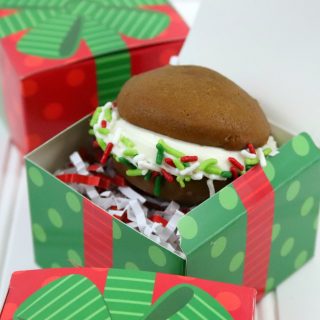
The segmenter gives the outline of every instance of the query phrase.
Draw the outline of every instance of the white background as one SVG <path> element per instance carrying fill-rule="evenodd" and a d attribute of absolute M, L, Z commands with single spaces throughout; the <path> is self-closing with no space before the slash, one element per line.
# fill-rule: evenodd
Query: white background
<path fill-rule="evenodd" d="M 31 269 L 37 267 L 33 260 L 33 254 L 25 173 L 22 159 L 15 147 L 11 145 L 6 128 L 0 123 L 0 309 L 5 297 L 11 273 L 20 269 Z M 277 291 L 266 296 L 258 305 L 256 319 L 261 320 L 297 320 L 320 319 L 319 313 L 320 261 L 320 253 L 302 269 L 278 287 Z M 234 79 L 244 80 L 232 71 L 233 65 L 229 65 L 228 59 L 222 59 L 217 66 L 212 58 L 216 53 L 215 47 L 210 45 L 214 42 L 215 29 L 203 32 L 197 20 L 195 33 L 201 32 L 203 36 L 192 34 L 183 53 L 182 61 L 198 63 L 202 62 L 213 63 L 212 67 L 226 68 L 226 73 Z M 189 24 L 193 23 L 200 0 L 172 0 Z M 208 11 L 208 7 L 202 10 L 201 15 L 205 11 L 210 13 L 211 20 L 217 19 L 220 26 L 222 17 L 218 19 L 214 11 Z M 307 130 L 313 126 L 309 122 L 308 116 L 302 118 L 303 128 Z M 212 5 L 223 2 L 218 0 L 201 0 Z M 223 42 L 223 37 L 219 37 L 219 43 L 221 49 Z M 224 0 L 227 6 L 231 4 L 231 0 Z M 253 0 L 243 0 L 244 2 L 251 1 L 254 5 L 257 1 Z M 228 39 L 229 33 L 225 31 L 225 38 Z M 318 249 L 320 244 L 320 237 L 318 237 Z M 296 1 L 290 0 L 290 4 Z M 225 57 L 231 58 L 230 54 Z M 288 0 L 281 0 L 287 3 Z M 237 10 L 234 6 L 232 10 Z M 245 83 L 244 87 L 249 86 Z"/>

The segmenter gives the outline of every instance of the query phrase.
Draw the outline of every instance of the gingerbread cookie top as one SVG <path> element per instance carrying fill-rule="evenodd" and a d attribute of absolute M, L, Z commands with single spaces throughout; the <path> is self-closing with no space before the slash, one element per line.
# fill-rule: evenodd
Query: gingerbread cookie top
<path fill-rule="evenodd" d="M 118 97 L 117 102 L 119 113 L 122 118 L 135 125 L 173 138 L 202 145 L 220 147 L 229 150 L 242 150 L 250 143 L 258 147 L 265 145 L 270 135 L 270 126 L 262 110 L 256 100 L 229 79 L 214 71 L 206 68 L 195 66 L 167 66 L 131 78 L 124 86 Z"/>

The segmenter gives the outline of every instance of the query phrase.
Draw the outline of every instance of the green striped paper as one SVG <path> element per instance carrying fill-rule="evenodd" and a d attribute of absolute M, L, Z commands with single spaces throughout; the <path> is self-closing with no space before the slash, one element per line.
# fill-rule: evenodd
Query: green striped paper
<path fill-rule="evenodd" d="M 52 8 L 62 8 L 68 3 L 69 3 L 76 0 L 0 0 L 0 8 Z"/>
<path fill-rule="evenodd" d="M 60 15 L 49 19 L 27 33 L 18 43 L 18 50 L 28 53 L 35 56 L 40 56 L 48 58 L 58 58 L 67 57 L 73 54 L 77 48 L 80 41 L 81 29 L 81 20 L 79 17 L 66 14 L 60 14 Z"/>
<path fill-rule="evenodd" d="M 151 305 L 156 274 L 154 273 L 130 270 L 110 269 L 109 271 L 104 294 L 106 302 L 109 308 L 110 313 L 113 320 L 123 320 L 140 319 L 147 311 Z"/>
<path fill-rule="evenodd" d="M 116 98 L 119 91 L 126 81 L 130 78 L 131 74 L 131 70 L 130 55 L 128 51 L 123 51 L 115 54 L 99 57 L 95 59 L 97 76 L 98 93 L 99 103 L 100 105 L 108 101 L 112 101 Z"/>
<path fill-rule="evenodd" d="M 52 282 L 39 290 L 20 305 L 14 316 L 14 320 L 62 320 L 75 320 L 111 320 L 109 312 L 102 295 L 94 284 L 84 276 L 78 275 L 69 275 Z"/>
<path fill-rule="evenodd" d="M 2 38 L 15 33 L 26 29 L 31 27 L 35 27 L 44 21 L 48 20 L 51 17 L 57 15 L 57 12 L 53 10 L 43 10 L 39 9 L 35 10 L 29 10 L 25 10 L 17 13 L 0 19 L 0 38 Z"/>
<path fill-rule="evenodd" d="M 227 312 L 221 304 L 206 292 L 199 288 L 191 285 L 183 284 L 182 285 L 178 285 L 169 290 L 159 298 L 142 320 L 160 320 L 171 319 L 169 320 L 194 319 L 227 320 L 233 320 L 232 316 Z"/>
<path fill-rule="evenodd" d="M 90 48 L 92 52 L 94 52 L 96 56 L 102 54 L 113 53 L 122 50 L 126 50 L 127 47 L 120 34 L 114 30 L 110 30 L 105 27 L 98 24 L 97 22 L 86 19 L 83 28 L 82 34 L 84 39 Z"/>
<path fill-rule="evenodd" d="M 93 2 L 96 2 L 103 5 L 122 6 L 130 7 L 134 7 L 146 5 L 157 5 L 166 4 L 169 2 L 166 0 L 93 0 Z"/>
<path fill-rule="evenodd" d="M 73 3 L 68 6 L 68 10 L 74 14 L 93 20 L 109 29 L 114 30 L 125 35 L 139 39 L 149 39 L 154 37 L 157 35 L 169 25 L 170 21 L 169 16 L 163 13 L 148 10 L 128 8 L 124 7 L 102 6 L 97 3 L 85 1 Z"/>

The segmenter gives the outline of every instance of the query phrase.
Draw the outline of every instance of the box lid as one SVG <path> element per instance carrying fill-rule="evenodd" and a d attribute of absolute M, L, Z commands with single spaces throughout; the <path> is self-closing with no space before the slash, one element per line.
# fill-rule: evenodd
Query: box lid
<path fill-rule="evenodd" d="M 249 0 L 237 1 L 226 0 L 222 1 L 203 1 L 197 18 L 181 54 L 181 63 L 202 65 L 214 69 L 230 78 L 259 100 L 269 119 L 274 123 L 295 132 L 306 130 L 312 134 L 318 145 L 320 144 L 320 128 L 318 124 L 320 96 L 319 84 L 320 80 L 320 44 L 319 39 L 320 21 L 319 16 L 320 2 L 316 0 L 299 0 L 292 2 L 292 0 L 265 0 L 261 1 Z"/>
<path fill-rule="evenodd" d="M 112 1 L 106 0 L 93 2 L 89 0 L 78 1 L 42 2 L 38 4 L 15 0 L 2 0 L 0 11 L 0 39 L 7 55 L 10 59 L 18 74 L 22 77 L 35 73 L 73 63 L 94 57 L 147 46 L 151 46 L 184 39 L 189 28 L 167 0 Z"/>
<path fill-rule="evenodd" d="M 14 273 L 11 279 L 8 296 L 0 317 L 1 320 L 11 319 L 18 316 L 19 319 L 45 319 L 49 314 L 51 319 L 75 319 L 75 315 L 80 319 L 95 315 L 94 319 L 167 319 L 169 314 L 174 318 L 177 313 L 181 314 L 181 319 L 186 312 L 190 319 L 211 319 L 216 318 L 228 320 L 251 320 L 254 314 L 256 293 L 254 289 L 218 282 L 175 275 L 134 270 L 94 268 L 75 268 L 61 269 L 50 269 L 23 271 Z"/>

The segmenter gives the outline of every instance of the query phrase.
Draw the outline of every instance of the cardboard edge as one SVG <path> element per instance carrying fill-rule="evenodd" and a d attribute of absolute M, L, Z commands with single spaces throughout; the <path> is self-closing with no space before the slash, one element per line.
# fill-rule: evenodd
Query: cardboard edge
<path fill-rule="evenodd" d="M 9 297 L 10 289 L 10 285 L 7 291 L 7 293 L 2 306 L 1 307 L 0 316 L 0 320 L 5 320 L 7 319 L 2 319 L 3 313 Z"/>

